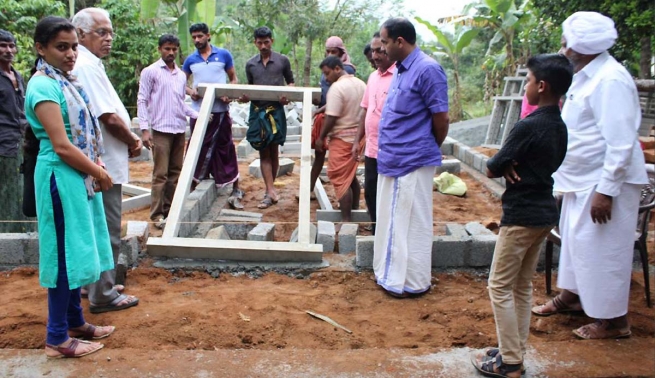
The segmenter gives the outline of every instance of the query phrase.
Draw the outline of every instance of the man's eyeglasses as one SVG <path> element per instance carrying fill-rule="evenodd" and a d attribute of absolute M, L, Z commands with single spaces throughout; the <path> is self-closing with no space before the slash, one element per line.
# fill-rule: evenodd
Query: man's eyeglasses
<path fill-rule="evenodd" d="M 103 29 L 97 29 L 91 31 L 99 36 L 99 37 L 104 38 L 108 36 L 112 36 L 110 37 L 115 38 L 118 36 L 111 30 Z"/>

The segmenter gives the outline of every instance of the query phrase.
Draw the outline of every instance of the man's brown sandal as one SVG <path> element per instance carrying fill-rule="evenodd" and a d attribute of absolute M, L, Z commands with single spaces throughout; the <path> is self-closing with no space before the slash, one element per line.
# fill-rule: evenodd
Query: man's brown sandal
<path fill-rule="evenodd" d="M 562 313 L 580 313 L 584 311 L 579 303 L 572 306 L 568 305 L 561 299 L 560 294 L 550 301 L 543 305 L 536 306 L 531 309 L 532 313 L 537 316 L 547 317 L 555 314 Z M 555 311 L 547 312 L 543 311 L 550 303 L 555 309 Z"/>
<path fill-rule="evenodd" d="M 595 339 L 614 339 L 627 338 L 631 336 L 631 331 L 629 326 L 625 328 L 617 328 L 612 326 L 611 322 L 604 320 L 597 320 L 596 322 L 585 325 L 573 331 L 576 336 L 582 339 L 588 340 Z"/>

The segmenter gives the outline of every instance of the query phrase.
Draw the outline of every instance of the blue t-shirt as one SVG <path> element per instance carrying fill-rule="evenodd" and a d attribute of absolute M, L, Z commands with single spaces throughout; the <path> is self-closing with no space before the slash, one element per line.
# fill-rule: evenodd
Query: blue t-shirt
<path fill-rule="evenodd" d="M 442 155 L 436 141 L 432 126 L 432 114 L 448 112 L 448 93 L 447 78 L 443 68 L 434 60 L 417 48 L 402 61 L 398 62 L 381 115 L 379 126 L 378 155 L 378 173 L 390 177 L 400 177 L 426 166 L 440 166 Z"/>
<path fill-rule="evenodd" d="M 206 60 L 202 57 L 199 51 L 197 50 L 186 58 L 182 68 L 185 73 L 193 75 L 193 88 L 197 87 L 199 83 L 209 83 L 224 84 L 228 83 L 228 76 L 226 71 L 233 68 L 233 60 L 232 56 L 228 50 L 211 46 L 211 52 Z M 216 98 L 212 110 L 213 113 L 228 111 L 229 105 Z M 199 112 L 202 99 L 192 102 L 192 108 Z"/>

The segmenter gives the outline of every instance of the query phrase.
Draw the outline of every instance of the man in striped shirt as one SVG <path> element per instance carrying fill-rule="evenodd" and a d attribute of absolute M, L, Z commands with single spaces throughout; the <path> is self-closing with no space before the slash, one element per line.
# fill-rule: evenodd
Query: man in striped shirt
<path fill-rule="evenodd" d="M 171 34 L 165 34 L 160 37 L 158 50 L 161 55 L 161 59 L 144 69 L 141 74 L 138 97 L 137 101 L 139 122 L 144 146 L 153 151 L 154 166 L 152 179 L 150 219 L 156 222 L 155 226 L 162 229 L 168 214 L 184 160 L 186 117 L 197 118 L 199 114 L 184 103 L 186 83 L 185 73 L 174 63 L 179 49 L 179 39 Z"/>

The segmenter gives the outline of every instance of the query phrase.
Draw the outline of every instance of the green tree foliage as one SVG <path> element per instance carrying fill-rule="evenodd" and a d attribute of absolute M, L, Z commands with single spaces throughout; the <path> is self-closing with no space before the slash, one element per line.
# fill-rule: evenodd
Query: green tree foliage
<path fill-rule="evenodd" d="M 103 0 L 98 6 L 107 10 L 112 16 L 113 28 L 117 35 L 114 39 L 110 55 L 106 58 L 105 67 L 109 78 L 121 99 L 128 109 L 132 117 L 136 116 L 136 100 L 138 92 L 138 83 L 141 70 L 159 58 L 157 50 L 159 33 L 152 24 L 141 22 L 139 17 L 140 13 L 140 7 L 138 1 L 126 0 Z"/>
<path fill-rule="evenodd" d="M 452 122 L 456 122 L 463 119 L 462 96 L 462 90 L 460 76 L 460 57 L 465 49 L 470 45 L 474 38 L 479 34 L 480 30 L 468 27 L 458 23 L 454 24 L 447 24 L 437 27 L 417 16 L 416 20 L 427 27 L 434 35 L 438 43 L 430 48 L 434 52 L 443 54 L 449 58 L 453 65 L 453 75 L 455 84 L 449 114 Z"/>
<path fill-rule="evenodd" d="M 66 8 L 63 3 L 46 0 L 0 0 L 0 28 L 7 30 L 15 36 L 17 43 L 18 51 L 15 62 L 15 66 L 23 76 L 27 78 L 34 64 L 35 56 L 33 38 L 34 29 L 38 21 L 42 18 L 49 15 L 66 16 Z"/>
<path fill-rule="evenodd" d="M 559 36 L 561 36 L 561 24 L 569 16 L 577 11 L 595 11 L 607 15 L 613 19 L 619 35 L 616 45 L 610 51 L 618 60 L 623 62 L 633 73 L 643 78 L 650 77 L 650 72 L 652 68 L 650 61 L 653 56 L 655 8 L 655 3 L 651 0 L 624 0 L 620 1 L 608 0 L 540 0 L 534 2 L 534 7 L 542 21 L 548 22 L 558 27 L 547 34 L 538 33 L 535 37 L 541 42 L 545 41 L 552 42 L 552 36 L 556 36 L 556 43 L 551 43 L 551 51 L 556 51 L 559 47 Z"/>

